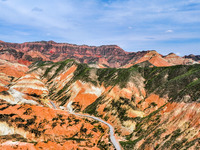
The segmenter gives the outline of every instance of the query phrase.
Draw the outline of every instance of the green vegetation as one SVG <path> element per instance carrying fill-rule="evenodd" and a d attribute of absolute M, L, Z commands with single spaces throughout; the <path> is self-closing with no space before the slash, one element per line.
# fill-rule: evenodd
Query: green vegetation
<path fill-rule="evenodd" d="M 130 80 L 130 76 L 133 75 L 135 75 L 137 72 L 137 67 L 130 67 L 132 68 L 127 68 L 121 69 L 123 68 L 118 69 L 114 68 L 108 68 L 98 69 L 97 72 L 98 80 L 100 83 L 100 84 L 104 83 L 105 86 L 111 86 L 109 85 L 113 86 L 118 85 L 122 88 L 126 86 L 127 82 Z"/>
<path fill-rule="evenodd" d="M 179 149 L 183 146 L 181 145 L 187 141 L 188 140 L 183 139 L 183 141 L 179 142 L 176 141 L 177 137 L 179 137 L 182 133 L 180 129 L 178 129 L 174 131 L 173 132 L 170 139 L 165 142 L 162 147 L 163 148 L 170 148 L 168 147 L 172 146 L 172 149 L 177 149 L 175 148 Z"/>
<path fill-rule="evenodd" d="M 64 140 L 74 140 L 78 142 L 82 141 L 86 141 L 86 139 L 78 138 L 71 137 L 69 138 L 64 138 Z"/>
<path fill-rule="evenodd" d="M 193 140 L 189 142 L 188 142 L 184 145 L 185 149 L 188 149 L 194 145 L 196 144 L 194 143 L 199 143 L 200 139 L 200 138 L 197 138 Z M 197 149 L 198 149 L 198 148 L 197 147 Z"/>
<path fill-rule="evenodd" d="M 102 84 L 105 86 L 113 86 L 118 85 L 122 88 L 127 85 L 128 81 L 133 80 L 134 84 L 138 83 L 134 81 L 133 77 L 140 77 L 141 75 L 146 79 L 145 83 L 145 87 L 148 93 L 155 93 L 161 96 L 168 95 L 172 101 L 178 101 L 182 100 L 185 95 L 191 96 L 190 101 L 195 101 L 200 93 L 200 65 L 196 65 L 188 66 L 181 65 L 168 67 L 152 67 L 154 68 L 146 67 L 141 67 L 137 65 L 133 66 L 129 68 L 102 68 L 104 69 L 91 68 L 86 64 L 78 64 L 73 60 L 69 59 L 64 61 L 54 63 L 50 62 L 45 62 L 39 61 L 32 65 L 33 68 L 47 68 L 42 76 L 47 78 L 49 83 L 54 78 L 64 70 L 64 68 L 68 68 L 74 64 L 78 66 L 74 73 L 74 77 L 64 86 L 64 88 L 57 92 L 56 99 L 60 99 L 59 97 L 63 92 L 67 90 L 70 85 L 77 80 L 81 80 L 86 82 L 90 82 L 95 85 Z M 91 71 L 96 72 L 97 78 L 93 79 L 90 77 Z M 49 76 L 49 73 L 53 71 L 55 67 L 53 75 Z M 62 100 L 66 101 L 68 98 L 63 98 Z M 156 106 L 152 104 L 152 106 Z"/>
<path fill-rule="evenodd" d="M 137 143 L 138 142 L 143 139 L 145 139 L 147 140 L 143 143 L 147 143 L 146 144 L 152 141 L 152 140 L 145 138 L 150 134 L 154 132 L 152 139 L 153 138 L 159 138 L 160 135 L 164 132 L 165 132 L 165 129 L 159 128 L 160 118 L 159 112 L 162 110 L 165 105 L 164 105 L 157 110 L 151 113 L 147 116 L 143 118 L 140 118 L 137 122 L 136 127 L 132 134 L 130 134 L 127 138 L 128 141 L 126 141 L 120 142 L 121 146 L 126 150 L 133 149 L 134 147 Z M 130 140 L 133 135 L 137 136 L 136 137 L 136 139 L 132 141 L 133 140 Z M 142 145 L 141 149 L 144 149 L 144 146 L 146 145 Z M 147 129 L 146 126 L 146 125 L 148 125 Z"/>
<path fill-rule="evenodd" d="M 92 69 L 96 69 L 95 68 L 91 68 L 86 64 L 78 64 L 78 66 L 75 72 L 74 71 L 74 76 L 73 81 L 80 80 L 87 82 L 90 82 L 94 84 L 95 85 L 97 85 L 97 81 L 94 80 L 90 78 L 90 72 Z"/>
<path fill-rule="evenodd" d="M 138 72 L 138 66 L 134 66 L 129 68 L 123 68 L 118 69 L 114 68 L 102 68 L 104 69 L 98 68 L 100 69 L 95 68 L 91 68 L 86 64 L 79 64 L 75 62 L 75 61 L 71 59 L 67 59 L 67 60 L 59 62 L 54 63 L 52 62 L 41 62 L 43 61 L 36 62 L 31 65 L 31 68 L 35 68 L 33 69 L 36 70 L 41 67 L 46 69 L 43 75 L 43 77 L 48 78 L 48 82 L 50 81 L 58 75 L 63 69 L 64 71 L 64 67 L 68 68 L 74 64 L 78 65 L 77 66 L 77 68 L 75 72 L 74 73 L 73 81 L 80 80 L 93 83 L 95 86 L 98 83 L 102 84 L 103 83 L 106 85 L 104 86 L 109 86 L 109 85 L 113 86 L 118 84 L 121 88 L 124 87 L 125 87 L 131 76 L 132 75 L 136 75 Z M 96 74 L 98 77 L 97 81 L 94 79 L 90 78 L 90 71 L 92 70 L 96 70 Z M 53 68 L 54 68 L 56 67 L 55 73 L 50 77 L 49 78 L 49 73 L 52 72 Z"/>
<path fill-rule="evenodd" d="M 67 60 L 60 62 L 56 63 L 56 65 L 60 65 L 59 66 L 56 70 L 54 74 L 48 81 L 49 81 L 55 78 L 58 74 L 59 73 L 61 72 L 59 71 L 62 71 L 66 65 L 70 62 L 72 62 L 72 64 L 68 64 L 71 66 L 73 64 L 74 60 L 70 59 L 67 59 Z M 67 67 L 69 67 L 68 65 Z M 46 73 L 46 72 L 45 71 L 45 73 Z"/>
<path fill-rule="evenodd" d="M 30 70 L 28 73 L 30 73 L 40 68 L 44 68 L 43 67 L 48 65 L 55 64 L 53 62 L 49 61 L 36 61 L 29 66 Z M 33 68 L 33 69 L 32 70 L 32 68 Z"/>
<path fill-rule="evenodd" d="M 155 137 L 157 141 L 160 137 L 160 135 L 166 131 L 166 129 L 162 129 L 160 128 L 155 131 L 153 137 L 154 135 L 154 139 Z"/>
<path fill-rule="evenodd" d="M 47 65 L 53 64 L 53 62 L 49 61 L 35 61 L 37 62 L 34 62 L 28 67 L 31 68 L 35 66 L 40 67 Z"/>
<path fill-rule="evenodd" d="M 51 86 L 52 88 L 50 92 L 54 97 L 57 100 L 64 106 L 70 97 L 70 90 L 69 88 L 71 84 L 78 80 L 91 83 L 95 85 L 104 85 L 105 87 L 118 85 L 121 88 L 127 87 L 126 86 L 129 81 L 133 82 L 137 87 L 137 80 L 142 77 L 145 79 L 144 84 L 147 91 L 147 96 L 153 92 L 161 97 L 168 96 L 171 102 L 175 101 L 178 102 L 183 101 L 188 102 L 197 101 L 199 97 L 200 93 L 200 65 L 196 65 L 186 66 L 181 65 L 168 67 L 147 67 L 133 66 L 129 68 L 120 69 L 114 68 L 102 68 L 104 69 L 91 68 L 86 64 L 79 64 L 71 60 L 61 61 L 63 62 L 53 63 L 50 62 L 46 63 L 39 63 L 34 65 L 45 68 L 46 69 L 42 77 L 48 78 L 48 85 L 56 84 L 52 80 L 61 73 L 68 68 L 75 64 L 77 67 L 71 80 L 61 89 L 55 93 L 55 87 Z M 134 96 L 131 100 L 121 97 L 116 100 L 109 99 L 110 104 L 106 106 L 103 111 L 106 113 L 110 113 L 112 109 L 118 111 L 112 111 L 116 114 L 110 114 L 117 116 L 122 123 L 127 120 L 133 120 L 136 122 L 136 126 L 135 130 L 131 134 L 126 137 L 127 141 L 119 142 L 125 150 L 133 149 L 138 142 L 143 139 L 144 143 L 141 145 L 140 149 L 144 149 L 146 145 L 150 144 L 154 139 L 158 140 L 165 131 L 161 125 L 161 117 L 160 112 L 164 107 L 164 105 L 147 116 L 143 118 L 130 118 L 126 116 L 127 110 L 130 109 L 137 110 L 138 108 L 131 103 L 135 101 Z M 185 147 L 190 147 L 195 144 L 196 141 L 187 142 L 186 138 L 181 141 L 175 141 L 182 133 L 180 129 L 178 129 L 171 134 L 164 137 L 165 143 L 156 146 L 155 149 L 165 148 L 178 149 Z M 100 114 L 96 111 L 99 106 L 107 101 L 105 98 L 107 93 L 103 93 L 105 94 L 97 98 L 95 102 L 94 102 L 85 108 L 84 113 L 88 113 L 97 116 Z M 92 129 L 95 133 L 98 130 L 103 130 L 98 126 Z M 148 106 L 152 107 L 157 108 L 157 104 L 153 102 Z M 139 102 L 138 105 L 142 104 L 145 100 L 145 98 Z M 107 115 L 105 115 L 104 119 L 107 120 L 109 119 Z M 93 79 L 91 75 L 93 73 L 96 75 Z M 101 145 L 102 147 L 106 146 L 102 141 Z M 86 131 L 85 129 L 82 129 L 82 133 Z M 185 98 L 186 94 L 189 98 Z M 126 107 L 120 107 L 124 105 Z"/>
<path fill-rule="evenodd" d="M 123 142 L 125 141 L 120 141 L 121 146 L 125 149 L 123 150 L 129 150 L 134 148 L 135 144 L 144 138 L 145 137 L 141 136 L 140 137 L 133 141 L 129 141 Z"/>
<path fill-rule="evenodd" d="M 100 141 L 99 141 L 97 145 L 99 149 L 104 150 L 106 150 L 110 149 L 111 146 L 110 142 L 109 144 L 106 142 L 102 140 Z"/>
<path fill-rule="evenodd" d="M 146 84 L 145 88 L 147 89 L 148 93 L 155 93 L 161 96 L 163 96 L 168 95 L 172 102 L 173 101 L 181 101 L 185 95 L 189 95 L 191 97 L 189 101 L 189 102 L 197 100 L 200 93 L 200 65 L 196 64 L 198 65 L 194 65 L 186 66 L 182 65 L 167 67 L 163 67 L 143 68 L 139 68 L 139 72 L 144 75 L 144 77 L 146 80 Z"/>
<path fill-rule="evenodd" d="M 54 63 L 51 67 L 47 68 L 43 76 L 46 77 L 47 77 L 48 73 L 55 67 L 58 67 L 53 75 L 54 76 L 52 76 L 47 80 L 49 81 L 56 77 L 57 74 L 64 69 L 65 66 L 70 67 L 72 64 L 73 66 L 74 60 L 72 59 L 67 59 L 67 60 Z M 73 63 L 68 63 L 71 62 Z"/>
<path fill-rule="evenodd" d="M 61 106 L 65 105 L 70 98 L 72 96 L 66 96 L 68 95 L 64 96 L 58 100 L 61 102 L 60 106 Z"/>
<path fill-rule="evenodd" d="M 127 117 L 127 114 L 126 113 L 128 109 L 138 110 L 137 109 L 133 104 L 132 104 L 130 100 L 126 98 L 120 97 L 119 100 L 115 101 L 116 100 L 112 100 L 111 105 L 112 106 L 111 109 L 113 110 L 117 110 L 117 115 L 119 118 L 121 122 L 128 120 L 132 120 L 132 118 Z M 126 108 L 122 108 L 123 105 L 125 105 L 128 107 Z"/>

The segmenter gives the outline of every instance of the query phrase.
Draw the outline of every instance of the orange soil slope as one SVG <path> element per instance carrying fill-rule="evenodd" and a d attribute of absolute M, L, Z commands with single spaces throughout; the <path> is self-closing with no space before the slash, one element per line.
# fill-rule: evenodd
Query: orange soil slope
<path fill-rule="evenodd" d="M 64 149 L 68 149 L 67 145 L 71 146 L 72 149 L 76 148 L 80 146 L 84 148 L 91 148 L 98 149 L 97 146 L 99 140 L 104 139 L 104 140 L 108 139 L 108 135 L 104 132 L 102 134 L 102 130 L 107 130 L 106 126 L 99 123 L 91 123 L 94 121 L 90 119 L 89 120 L 71 115 L 64 111 L 55 110 L 48 108 L 38 106 L 24 105 L 11 105 L 3 101 L 1 101 L 0 110 L 1 108 L 0 115 L 0 123 L 1 129 L 0 127 L 1 132 L 4 136 L 0 138 L 1 143 L 0 148 L 9 147 L 5 142 L 7 141 L 5 137 L 12 139 L 17 135 L 22 138 L 15 139 L 16 141 L 23 142 L 28 143 L 28 146 L 35 147 L 37 150 L 40 146 L 43 149 L 49 148 L 52 149 L 58 147 Z M 30 143 L 36 143 L 33 145 Z M 20 144 L 24 146 L 23 143 Z M 9 146 L 12 147 L 12 144 Z M 21 147 L 19 143 L 19 147 Z M 27 146 L 24 147 L 28 148 Z"/>

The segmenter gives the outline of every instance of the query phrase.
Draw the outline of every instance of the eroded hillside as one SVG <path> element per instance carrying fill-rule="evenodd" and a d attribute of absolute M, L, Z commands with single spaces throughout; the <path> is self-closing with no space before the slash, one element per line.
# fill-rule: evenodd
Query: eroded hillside
<path fill-rule="evenodd" d="M 180 65 L 164 67 L 156 67 L 152 64 L 154 59 L 141 61 L 134 65 L 128 68 L 92 68 L 85 64 L 81 64 L 71 59 L 59 62 L 41 61 L 32 64 L 29 69 L 25 69 L 20 76 L 12 77 L 6 72 L 1 78 L 2 80 L 1 104 L 1 114 L 4 118 L 1 122 L 4 128 L 9 128 L 9 135 L 6 131 L 6 139 L 2 136 L 3 146 L 9 146 L 8 140 L 17 141 L 28 144 L 36 148 L 50 145 L 59 146 L 63 148 L 68 144 L 72 144 L 72 148 L 91 148 L 108 149 L 113 147 L 109 140 L 108 133 L 108 127 L 100 123 L 93 120 L 68 114 L 67 109 L 67 104 L 72 103 L 73 110 L 79 113 L 93 115 L 101 118 L 111 124 L 115 129 L 115 135 L 120 142 L 123 149 L 195 149 L 199 149 L 200 127 L 199 115 L 200 89 L 200 65 Z M 56 105 L 57 110 L 53 109 L 52 102 Z M 172 63 L 174 55 L 168 58 Z M 21 93 L 16 96 L 17 92 Z M 26 112 L 29 108 L 31 111 Z"/>
<path fill-rule="evenodd" d="M 122 147 L 125 149 L 142 149 L 150 147 L 160 149 L 181 149 L 194 147 L 198 148 L 199 144 L 199 112 L 200 88 L 200 65 L 194 65 L 186 66 L 182 65 L 169 67 L 145 67 L 141 64 L 135 65 L 129 68 L 122 69 L 108 68 L 100 69 L 88 67 L 86 64 L 79 64 L 72 60 L 69 60 L 57 63 L 45 62 L 35 63 L 31 68 L 31 72 L 39 74 L 42 79 L 50 89 L 49 98 L 55 101 L 56 104 L 62 108 L 66 107 L 68 102 L 72 101 L 73 108 L 78 112 L 87 113 L 100 117 L 112 124 L 115 128 L 115 132 L 121 142 Z"/>
<path fill-rule="evenodd" d="M 0 67 L 1 69 L 1 73 L 0 80 L 1 78 L 0 107 L 0 149 L 44 149 L 67 149 L 103 149 L 114 148 L 110 142 L 108 134 L 108 127 L 105 125 L 92 119 L 88 118 L 81 117 L 70 114 L 66 111 L 63 110 L 53 109 L 53 106 L 49 98 L 48 99 L 49 89 L 36 73 L 25 73 L 28 71 L 28 67 L 18 64 L 10 63 L 6 61 L 1 61 Z"/>

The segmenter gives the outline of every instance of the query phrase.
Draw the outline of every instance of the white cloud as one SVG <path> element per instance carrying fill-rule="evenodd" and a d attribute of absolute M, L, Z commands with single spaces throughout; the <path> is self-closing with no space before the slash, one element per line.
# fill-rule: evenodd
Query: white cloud
<path fill-rule="evenodd" d="M 170 42 L 166 46 L 165 41 L 176 41 L 178 39 L 200 38 L 198 31 L 200 30 L 200 18 L 199 20 L 200 12 L 198 11 L 181 11 L 187 4 L 196 1 L 192 0 L 189 3 L 187 0 L 177 1 L 170 0 L 166 1 L 160 1 L 154 0 L 150 1 L 140 0 L 121 0 L 105 2 L 100 0 L 51 0 L 51 2 L 44 0 L 43 1 L 37 0 L 31 0 L 27 1 L 21 0 L 8 0 L 5 2 L 0 1 L 0 18 L 1 22 L 0 29 L 2 31 L 1 26 L 4 24 L 7 33 L 10 29 L 10 34 L 17 33 L 11 37 L 16 37 L 15 41 L 21 39 L 26 41 L 34 39 L 38 40 L 51 38 L 59 42 L 67 42 L 77 44 L 99 45 L 104 44 L 118 44 L 127 50 L 134 49 L 134 47 L 138 47 L 145 48 L 145 45 L 149 46 L 149 49 L 155 49 L 154 46 L 160 47 L 170 47 Z M 5 37 L 1 31 L 0 37 Z M 14 30 L 20 30 L 18 33 Z M 167 33 L 174 33 L 172 34 L 165 34 Z"/>
<path fill-rule="evenodd" d="M 166 33 L 170 33 L 174 32 L 174 31 L 170 29 L 165 31 Z"/>

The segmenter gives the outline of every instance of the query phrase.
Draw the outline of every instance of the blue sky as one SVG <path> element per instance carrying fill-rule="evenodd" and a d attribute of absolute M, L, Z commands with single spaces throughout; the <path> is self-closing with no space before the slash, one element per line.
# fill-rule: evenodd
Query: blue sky
<path fill-rule="evenodd" d="M 165 55 L 171 52 L 173 52 L 179 55 L 194 54 L 200 54 L 200 0 L 0 0 L 0 40 L 8 42 L 26 42 L 28 41 L 53 40 L 57 42 L 62 42 L 76 44 L 82 44 L 99 46 L 100 45 L 115 44 L 127 51 L 152 50 L 156 50 L 160 53 Z"/>

